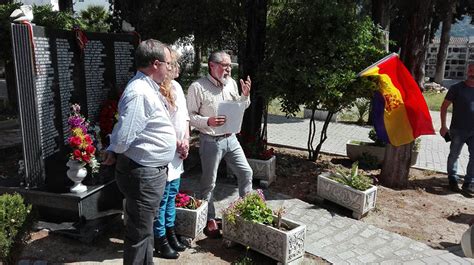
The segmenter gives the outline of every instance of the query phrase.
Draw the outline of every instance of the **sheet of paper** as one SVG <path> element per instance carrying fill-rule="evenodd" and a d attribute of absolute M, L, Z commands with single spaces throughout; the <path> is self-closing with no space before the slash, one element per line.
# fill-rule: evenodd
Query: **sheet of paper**
<path fill-rule="evenodd" d="M 218 107 L 217 112 L 219 116 L 225 116 L 226 120 L 225 124 L 219 127 L 215 128 L 216 134 L 239 133 L 241 128 L 241 125 L 245 108 L 245 103 L 241 102 L 231 101 L 226 101 L 219 103 Z"/>

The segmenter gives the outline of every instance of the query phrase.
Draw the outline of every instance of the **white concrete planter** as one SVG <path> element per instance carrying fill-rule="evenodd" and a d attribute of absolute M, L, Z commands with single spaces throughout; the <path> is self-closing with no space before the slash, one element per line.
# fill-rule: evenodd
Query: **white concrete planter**
<path fill-rule="evenodd" d="M 271 158 L 267 160 L 253 159 L 248 158 L 247 160 L 249 164 L 253 171 L 253 178 L 258 179 L 260 179 L 260 186 L 267 188 L 272 182 L 276 180 L 276 156 L 272 156 Z"/>
<path fill-rule="evenodd" d="M 229 223 L 224 216 L 223 221 L 223 237 L 228 240 L 239 243 L 274 259 L 284 264 L 291 262 L 303 257 L 305 251 L 304 247 L 306 230 L 306 225 L 283 218 L 282 222 L 286 224 L 292 230 L 286 231 L 280 230 L 273 227 L 258 223 L 247 221 L 237 216 L 235 224 Z"/>
<path fill-rule="evenodd" d="M 352 161 L 356 161 L 360 159 L 364 153 L 366 153 L 377 158 L 378 165 L 382 165 L 384 160 L 385 152 L 385 147 L 380 146 L 376 146 L 371 142 L 363 142 L 359 141 L 349 140 L 346 144 L 346 154 Z M 415 165 L 417 160 L 418 155 L 419 151 L 412 151 L 411 161 L 410 166 Z"/>
<path fill-rule="evenodd" d="M 190 209 L 180 208 L 176 207 L 176 215 L 175 226 L 176 234 L 187 237 L 191 238 L 195 238 L 202 233 L 207 223 L 208 203 L 207 201 L 203 201 L 200 207 L 194 210 Z"/>
<path fill-rule="evenodd" d="M 368 212 L 375 207 L 376 203 L 377 191 L 377 186 L 372 186 L 368 189 L 364 191 L 360 191 L 346 185 L 337 182 L 329 178 L 330 173 L 324 173 L 319 175 L 318 174 L 317 191 L 318 196 L 338 204 L 347 208 L 353 211 L 353 218 L 359 219 Z"/>
<path fill-rule="evenodd" d="M 315 112 L 314 116 L 315 120 L 324 121 L 325 121 L 328 114 L 328 111 L 324 110 L 315 110 Z M 304 112 L 304 118 L 311 118 L 312 110 L 310 109 L 306 109 L 305 107 Z M 331 122 L 337 122 L 338 120 L 338 113 L 334 113 L 330 121 Z"/>

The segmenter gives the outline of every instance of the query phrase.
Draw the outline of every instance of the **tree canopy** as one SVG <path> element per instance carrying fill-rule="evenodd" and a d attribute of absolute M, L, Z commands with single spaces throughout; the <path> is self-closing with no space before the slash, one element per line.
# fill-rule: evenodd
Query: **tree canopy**
<path fill-rule="evenodd" d="M 376 28 L 368 17 L 362 16 L 357 12 L 357 4 L 342 0 L 334 1 L 314 0 L 286 4 L 285 8 L 277 10 L 268 31 L 267 49 L 264 63 L 265 69 L 261 77 L 268 97 L 280 97 L 282 101 L 282 110 L 291 115 L 297 111 L 303 103 L 309 109 L 322 108 L 334 113 L 352 104 L 357 98 L 370 96 L 374 87 L 361 80 L 355 82 L 358 73 L 383 55 L 374 44 Z"/>

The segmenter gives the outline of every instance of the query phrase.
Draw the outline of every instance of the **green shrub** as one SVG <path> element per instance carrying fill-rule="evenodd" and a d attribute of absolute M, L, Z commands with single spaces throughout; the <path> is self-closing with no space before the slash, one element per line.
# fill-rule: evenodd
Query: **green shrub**
<path fill-rule="evenodd" d="M 11 259 L 10 252 L 17 241 L 21 239 L 26 231 L 27 231 L 28 217 L 31 211 L 31 205 L 25 205 L 23 197 L 18 194 L 3 194 L 0 198 L 0 261 L 4 261 L 6 263 Z"/>
<path fill-rule="evenodd" d="M 350 171 L 346 170 L 338 169 L 336 167 L 336 172 L 331 175 L 330 178 L 338 182 L 346 185 L 358 190 L 363 191 L 364 191 L 370 188 L 372 184 L 372 180 L 368 177 L 364 175 L 360 174 L 358 174 L 358 162 L 354 162 Z"/>
<path fill-rule="evenodd" d="M 226 209 L 224 211 L 224 218 L 231 223 L 235 223 L 236 216 L 239 216 L 248 221 L 250 221 L 270 225 L 272 225 L 273 219 L 272 211 L 266 204 L 263 194 L 261 190 L 257 190 L 249 193 L 244 197 L 239 199 L 233 203 Z"/>
<path fill-rule="evenodd" d="M 377 169 L 379 165 L 378 163 L 378 159 L 376 156 L 369 154 L 371 153 L 364 152 L 358 160 L 361 166 L 365 167 L 367 169 Z"/>
<path fill-rule="evenodd" d="M 365 118 L 368 114 L 370 110 L 370 107 L 371 101 L 365 98 L 358 98 L 354 103 L 355 106 L 357 111 L 357 123 L 360 124 L 364 124 L 365 122 Z"/>
<path fill-rule="evenodd" d="M 372 128 L 369 132 L 368 136 L 373 142 L 374 140 L 374 145 L 383 147 L 387 144 L 385 142 L 378 138 L 376 132 L 374 128 Z"/>

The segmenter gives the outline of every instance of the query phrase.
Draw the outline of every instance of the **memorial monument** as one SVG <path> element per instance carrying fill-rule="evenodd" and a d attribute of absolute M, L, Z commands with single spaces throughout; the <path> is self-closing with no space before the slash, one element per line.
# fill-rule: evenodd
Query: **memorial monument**
<path fill-rule="evenodd" d="M 101 107 L 107 99 L 118 96 L 119 92 L 134 74 L 133 56 L 138 40 L 136 35 L 127 34 L 86 33 L 76 30 L 66 31 L 49 29 L 41 27 L 22 24 L 12 24 L 12 41 L 17 93 L 18 111 L 23 143 L 24 173 L 19 181 L 21 185 L 13 187 L 0 186 L 0 193 L 16 191 L 24 195 L 28 201 L 53 218 L 68 220 L 91 220 L 108 214 L 121 205 L 121 195 L 116 187 L 112 168 L 102 168 L 86 192 L 75 194 L 68 192 L 72 183 L 66 175 L 69 148 L 67 144 L 69 126 L 67 122 L 70 112 L 70 106 L 75 103 L 80 104 L 82 113 L 92 122 L 98 121 Z"/>

